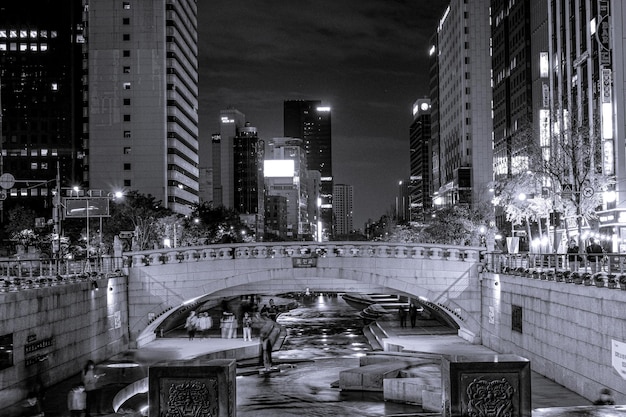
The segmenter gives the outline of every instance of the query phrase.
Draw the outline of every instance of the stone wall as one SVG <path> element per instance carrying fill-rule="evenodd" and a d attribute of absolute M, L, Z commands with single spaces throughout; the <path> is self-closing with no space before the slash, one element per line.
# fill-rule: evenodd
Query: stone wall
<path fill-rule="evenodd" d="M 500 353 L 511 353 L 530 359 L 532 370 L 591 400 L 595 400 L 602 386 L 613 390 L 617 404 L 626 403 L 626 383 L 613 367 L 612 340 L 626 344 L 626 290 L 604 288 L 501 274 L 483 273 L 482 290 L 483 309 L 482 314 L 482 344 Z"/>
<path fill-rule="evenodd" d="M 99 362 L 123 351 L 128 348 L 128 328 L 127 277 L 106 277 L 68 280 L 61 282 L 47 283 L 45 287 L 25 289 L 0 293 L 0 338 L 5 336 L 4 340 L 13 340 L 12 365 L 0 370 L 0 410 L 15 403 L 26 395 L 33 382 L 38 376 L 44 386 L 49 386 L 78 373 L 88 359 Z"/>

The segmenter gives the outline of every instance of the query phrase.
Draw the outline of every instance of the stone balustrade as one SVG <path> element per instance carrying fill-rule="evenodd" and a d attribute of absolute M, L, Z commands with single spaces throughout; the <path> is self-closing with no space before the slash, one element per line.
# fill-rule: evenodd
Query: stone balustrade
<path fill-rule="evenodd" d="M 226 244 L 218 244 L 206 246 L 170 248 L 130 252 L 124 253 L 124 257 L 129 260 L 128 266 L 145 266 L 188 262 L 213 261 L 239 259 L 295 258 L 304 257 L 343 257 L 356 258 L 363 257 L 367 258 L 428 259 L 474 262 L 478 262 L 480 258 L 480 248 L 474 247 L 427 244 L 415 244 L 380 242 L 347 242 L 322 244 L 315 242 L 308 243 L 298 242 L 262 243 L 254 242 L 252 243 Z"/>

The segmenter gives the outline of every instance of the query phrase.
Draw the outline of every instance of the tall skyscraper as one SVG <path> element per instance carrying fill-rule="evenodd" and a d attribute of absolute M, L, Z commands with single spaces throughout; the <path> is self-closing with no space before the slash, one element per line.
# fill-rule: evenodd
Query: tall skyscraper
<path fill-rule="evenodd" d="M 333 186 L 333 214 L 335 235 L 338 237 L 342 236 L 346 237 L 354 230 L 353 219 L 353 185 L 338 184 Z"/>
<path fill-rule="evenodd" d="M 332 226 L 332 209 L 333 199 L 332 195 L 333 187 L 331 117 L 330 107 L 325 106 L 318 100 L 289 100 L 284 102 L 284 136 L 303 139 L 302 145 L 306 153 L 307 165 L 311 170 L 318 170 L 321 174 L 321 208 L 322 234 L 326 240 L 333 235 Z"/>
<path fill-rule="evenodd" d="M 84 132 L 88 139 L 88 154 L 85 160 L 89 188 L 109 191 L 122 189 L 133 190 L 152 195 L 177 213 L 189 213 L 193 204 L 198 202 L 198 82 L 196 0 L 155 0 L 150 1 L 90 2 L 84 8 L 85 18 L 88 22 L 86 60 L 88 73 L 84 95 L 88 108 Z"/>
<path fill-rule="evenodd" d="M 216 207 L 222 205 L 228 208 L 235 208 L 235 193 L 234 140 L 239 134 L 240 130 L 244 128 L 245 124 L 245 115 L 238 110 L 232 108 L 220 111 L 220 134 L 213 136 L 212 150 L 213 170 L 213 202 Z"/>
<path fill-rule="evenodd" d="M 438 61 L 436 67 L 438 71 L 437 77 L 430 77 L 438 81 L 438 121 L 437 144 L 433 147 L 439 151 L 438 163 L 440 187 L 433 192 L 438 194 L 435 202 L 446 205 L 465 204 L 471 205 L 480 201 L 488 200 L 487 189 L 493 177 L 491 98 L 490 23 L 489 0 L 475 0 L 470 4 L 463 0 L 453 0 L 441 19 L 437 32 L 436 45 L 438 49 L 432 52 L 432 56 Z"/>
<path fill-rule="evenodd" d="M 424 222 L 424 213 L 431 209 L 431 190 L 432 154 L 430 145 L 431 137 L 431 101 L 428 99 L 418 99 L 413 106 L 413 121 L 409 129 L 410 135 L 410 178 L 408 186 L 409 196 L 409 210 L 408 221 L 413 221 Z"/>
<path fill-rule="evenodd" d="M 234 208 L 247 225 L 255 231 L 257 237 L 262 236 L 264 227 L 264 207 L 265 199 L 263 170 L 264 152 L 264 141 L 260 140 L 257 133 L 257 129 L 246 122 L 244 127 L 240 130 L 233 140 L 234 174 Z"/>
<path fill-rule="evenodd" d="M 81 0 L 53 1 L 26 1 L 4 2 L 0 5 L 0 83 L 1 151 L 2 155 L 0 170 L 18 180 L 10 189 L 2 192 L 1 214 L 18 205 L 34 209 L 38 215 L 50 219 L 52 215 L 52 193 L 56 185 L 57 161 L 59 165 L 62 186 L 70 186 L 83 180 L 82 164 L 84 155 L 83 143 L 82 54 L 84 45 L 82 7 Z M 5 222 L 5 215 L 0 215 L 0 221 Z"/>

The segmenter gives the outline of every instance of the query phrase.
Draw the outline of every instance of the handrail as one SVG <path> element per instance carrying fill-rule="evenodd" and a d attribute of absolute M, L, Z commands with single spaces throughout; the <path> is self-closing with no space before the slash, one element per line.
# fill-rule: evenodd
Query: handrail
<path fill-rule="evenodd" d="M 329 242 L 325 243 L 311 242 L 251 242 L 253 243 L 219 244 L 200 246 L 158 249 L 139 251 L 125 252 L 126 266 L 145 266 L 187 262 L 210 261 L 241 259 L 296 258 L 354 257 L 431 259 L 472 262 L 478 262 L 480 258 L 481 247 L 477 247 L 433 244 L 420 244 L 377 242 Z"/>

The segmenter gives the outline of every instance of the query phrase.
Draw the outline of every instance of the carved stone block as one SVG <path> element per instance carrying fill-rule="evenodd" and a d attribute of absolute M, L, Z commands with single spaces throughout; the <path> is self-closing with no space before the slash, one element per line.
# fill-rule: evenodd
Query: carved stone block
<path fill-rule="evenodd" d="M 444 356 L 442 363 L 442 387 L 443 417 L 532 417 L 530 363 L 527 359 L 514 355 L 476 355 L 474 356 Z"/>
<path fill-rule="evenodd" d="M 188 362 L 182 361 L 173 361 L 149 367 L 149 417 L 236 417 L 236 361 L 229 359 L 217 359 L 203 362 L 197 361 Z"/>

